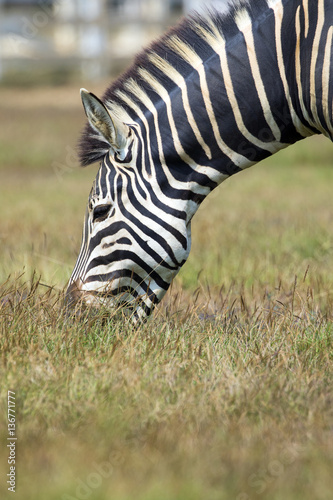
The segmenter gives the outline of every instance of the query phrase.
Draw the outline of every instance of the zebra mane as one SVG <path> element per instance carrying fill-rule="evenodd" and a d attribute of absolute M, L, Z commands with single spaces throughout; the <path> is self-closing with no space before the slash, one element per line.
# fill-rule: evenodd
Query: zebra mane
<path fill-rule="evenodd" d="M 228 31 L 232 30 L 234 17 L 244 8 L 250 9 L 255 2 L 248 0 L 227 0 L 225 6 L 221 11 L 209 10 L 202 14 L 196 13 L 183 19 L 176 25 L 136 56 L 133 63 L 126 72 L 113 82 L 106 90 L 101 100 L 111 112 L 117 114 L 120 119 L 133 116 L 127 123 L 134 122 L 133 113 L 119 96 L 122 92 L 128 94 L 128 88 L 136 84 L 154 100 L 159 98 L 156 94 L 152 98 L 152 90 L 147 82 L 142 77 L 142 70 L 146 70 L 163 84 L 160 68 L 164 61 L 169 68 L 171 63 L 184 76 L 191 71 L 190 65 L 180 53 L 176 53 L 172 48 L 172 44 L 177 45 L 179 41 L 191 48 L 204 60 L 207 56 L 207 45 L 201 32 L 202 28 L 216 37 L 216 30 L 223 33 L 227 39 Z M 87 123 L 83 130 L 78 146 L 78 154 L 81 166 L 85 167 L 93 163 L 100 161 L 109 150 L 109 144 Z M 159 64 L 155 63 L 158 59 Z"/>

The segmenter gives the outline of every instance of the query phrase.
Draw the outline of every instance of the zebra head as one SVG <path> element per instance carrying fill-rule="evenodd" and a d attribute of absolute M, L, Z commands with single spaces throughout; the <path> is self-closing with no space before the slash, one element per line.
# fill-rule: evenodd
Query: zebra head
<path fill-rule="evenodd" d="M 82 89 L 81 96 L 85 112 L 93 132 L 99 141 L 104 141 L 105 153 L 89 196 L 84 223 L 81 247 L 76 264 L 70 279 L 66 295 L 67 303 L 72 304 L 81 301 L 91 306 L 103 305 L 109 308 L 121 306 L 133 313 L 134 319 L 148 316 L 154 307 L 164 296 L 173 278 L 187 259 L 190 249 L 190 223 L 189 212 L 184 210 L 185 200 L 167 199 L 163 191 L 163 182 L 168 185 L 168 178 L 157 180 L 157 170 L 147 166 L 146 158 L 153 153 L 146 151 L 140 128 L 136 123 L 126 124 L 110 112 L 109 108 L 94 95 Z"/>

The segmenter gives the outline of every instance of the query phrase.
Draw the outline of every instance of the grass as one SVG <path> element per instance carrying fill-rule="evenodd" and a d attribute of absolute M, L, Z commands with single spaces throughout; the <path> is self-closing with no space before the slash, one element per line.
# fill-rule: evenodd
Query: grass
<path fill-rule="evenodd" d="M 190 257 L 164 301 L 147 324 L 135 328 L 127 319 L 101 311 L 97 317 L 76 319 L 67 316 L 62 306 L 63 292 L 78 253 L 85 204 L 95 169 L 76 170 L 74 161 L 66 159 L 66 146 L 73 148 L 84 117 L 72 87 L 28 92 L 1 90 L 6 93 L 1 102 L 1 197 L 0 336 L 1 372 L 0 423 L 1 498 L 10 498 L 6 483 L 8 469 L 7 390 L 15 391 L 17 438 L 17 498 L 22 499 L 167 500 L 262 500 L 330 500 L 333 488 L 332 339 L 333 285 L 331 166 L 332 144 L 321 138 L 310 139 L 276 155 L 268 161 L 223 183 L 206 201 L 193 221 L 193 245 Z"/>

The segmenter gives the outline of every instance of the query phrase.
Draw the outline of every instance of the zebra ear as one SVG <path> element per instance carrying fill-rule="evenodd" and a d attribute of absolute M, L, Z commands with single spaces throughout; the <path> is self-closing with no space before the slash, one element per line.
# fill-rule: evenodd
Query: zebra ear
<path fill-rule="evenodd" d="M 110 113 L 100 99 L 93 94 L 82 88 L 80 91 L 83 105 L 86 115 L 90 124 L 95 131 L 103 136 L 103 137 L 110 145 L 113 150 L 118 153 L 125 149 L 129 132 L 129 127 L 118 119 L 110 116 Z"/>

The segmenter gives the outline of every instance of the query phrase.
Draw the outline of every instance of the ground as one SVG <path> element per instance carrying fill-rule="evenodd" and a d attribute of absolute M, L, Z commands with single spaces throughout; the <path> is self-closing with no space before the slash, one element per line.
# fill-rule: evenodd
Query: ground
<path fill-rule="evenodd" d="M 135 329 L 126 319 L 111 316 L 102 310 L 99 317 L 80 322 L 65 315 L 62 306 L 63 290 L 73 268 L 80 243 L 83 215 L 96 167 L 78 168 L 75 154 L 76 140 L 85 120 L 76 86 L 51 88 L 0 89 L 1 253 L 0 273 L 1 417 L 0 423 L 1 499 L 9 497 L 6 475 L 10 472 L 8 439 L 8 391 L 15 393 L 15 419 L 17 443 L 15 449 L 16 499 L 67 499 L 212 500 L 299 500 L 329 500 L 333 492 L 332 335 L 333 263 L 332 144 L 321 136 L 308 139 L 223 183 L 204 203 L 193 221 L 191 256 L 150 322 Z M 90 88 L 99 96 L 107 83 Z"/>

